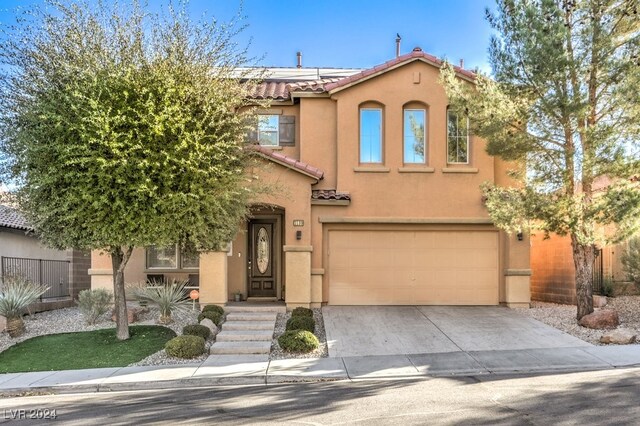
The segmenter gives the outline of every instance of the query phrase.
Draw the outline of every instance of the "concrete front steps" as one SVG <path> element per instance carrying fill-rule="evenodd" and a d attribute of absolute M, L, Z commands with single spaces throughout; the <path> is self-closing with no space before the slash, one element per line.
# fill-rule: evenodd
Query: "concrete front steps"
<path fill-rule="evenodd" d="M 216 342 L 210 347 L 210 354 L 238 355 L 255 354 L 269 354 L 276 321 L 277 314 L 287 312 L 284 305 L 262 303 L 246 304 L 239 303 L 225 306 L 226 320 L 222 325 L 222 329 L 216 337 Z"/>

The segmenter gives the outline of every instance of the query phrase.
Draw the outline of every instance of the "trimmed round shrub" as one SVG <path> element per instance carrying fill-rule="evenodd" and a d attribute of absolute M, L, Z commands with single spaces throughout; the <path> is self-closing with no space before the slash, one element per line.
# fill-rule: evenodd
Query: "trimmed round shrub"
<path fill-rule="evenodd" d="M 222 315 L 217 312 L 211 311 L 203 311 L 203 312 L 199 314 L 197 319 L 200 323 L 203 319 L 207 318 L 211 320 L 216 326 L 220 326 L 222 322 Z"/>
<path fill-rule="evenodd" d="M 312 333 L 315 331 L 315 321 L 312 317 L 298 316 L 296 317 L 292 317 L 287 321 L 286 328 L 287 331 L 292 330 L 304 330 L 308 331 Z"/>
<path fill-rule="evenodd" d="M 309 331 L 301 330 L 290 330 L 282 334 L 278 339 L 279 344 L 283 350 L 290 352 L 309 352 L 314 350 L 319 347 L 319 342 L 316 336 Z"/>
<path fill-rule="evenodd" d="M 206 340 L 209 336 L 211 332 L 209 328 L 203 325 L 197 324 L 187 325 L 187 326 L 183 327 L 182 334 L 185 335 L 199 336 Z"/>
<path fill-rule="evenodd" d="M 168 341 L 165 345 L 165 350 L 168 355 L 173 357 L 189 359 L 199 356 L 205 353 L 205 339 L 199 336 L 187 335 L 181 335 L 183 336 L 178 336 Z"/>
<path fill-rule="evenodd" d="M 292 317 L 299 317 L 297 316 L 306 317 L 313 317 L 313 311 L 310 309 L 302 307 L 297 307 L 293 309 L 292 314 L 291 312 Z"/>
<path fill-rule="evenodd" d="M 217 312 L 220 316 L 224 315 L 224 310 L 221 306 L 215 305 L 206 305 L 202 310 L 202 312 Z"/>

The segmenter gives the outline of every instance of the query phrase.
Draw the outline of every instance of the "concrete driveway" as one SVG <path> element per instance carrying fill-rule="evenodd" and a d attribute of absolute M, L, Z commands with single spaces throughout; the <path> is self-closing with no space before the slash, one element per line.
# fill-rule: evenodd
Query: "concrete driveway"
<path fill-rule="evenodd" d="M 583 341 L 533 319 L 523 316 L 516 311 L 505 307 L 465 306 L 328 306 L 322 307 L 330 357 L 370 356 L 377 355 L 399 355 L 433 353 L 533 349 L 592 346 Z"/>

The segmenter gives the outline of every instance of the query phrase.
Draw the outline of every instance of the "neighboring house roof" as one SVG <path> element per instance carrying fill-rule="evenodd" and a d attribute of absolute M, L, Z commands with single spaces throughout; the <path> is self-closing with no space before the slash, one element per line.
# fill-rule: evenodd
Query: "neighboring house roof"
<path fill-rule="evenodd" d="M 14 208 L 4 205 L 0 205 L 0 227 L 12 228 L 15 229 L 29 231 L 33 231 L 33 227 L 29 225 L 24 217 L 19 211 Z"/>
<path fill-rule="evenodd" d="M 258 145 L 252 145 L 252 149 L 264 157 L 274 162 L 318 180 L 322 179 L 324 174 L 322 170 L 303 162 L 279 153 L 274 151 L 271 149 Z"/>
<path fill-rule="evenodd" d="M 369 79 L 413 61 L 419 60 L 440 68 L 444 61 L 432 55 L 423 52 L 421 48 L 417 47 L 407 54 L 399 56 L 382 64 L 342 79 L 334 83 L 327 84 L 325 89 L 330 93 L 346 88 Z M 455 71 L 460 75 L 474 81 L 477 74 L 454 65 Z"/>

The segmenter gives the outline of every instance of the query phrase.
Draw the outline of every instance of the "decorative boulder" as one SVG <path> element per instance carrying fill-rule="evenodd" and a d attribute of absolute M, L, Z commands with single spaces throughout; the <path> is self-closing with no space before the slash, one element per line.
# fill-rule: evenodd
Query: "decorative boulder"
<path fill-rule="evenodd" d="M 211 332 L 210 337 L 214 337 L 218 334 L 218 330 L 217 326 L 213 323 L 213 321 L 207 318 L 204 319 L 200 321 L 200 325 L 206 326 L 206 327 L 210 329 Z"/>
<path fill-rule="evenodd" d="M 608 301 L 606 296 L 597 295 L 593 295 L 593 304 L 594 308 L 602 308 L 607 305 Z"/>
<path fill-rule="evenodd" d="M 612 310 L 604 309 L 603 310 L 599 310 L 587 315 L 580 319 L 579 323 L 581 326 L 593 329 L 608 329 L 617 327 L 619 324 L 619 318 L 617 312 Z"/>
<path fill-rule="evenodd" d="M 139 318 L 140 314 L 144 313 L 146 309 L 142 308 L 132 307 L 127 307 L 128 321 L 129 324 L 137 322 Z M 111 317 L 112 321 L 116 322 L 116 315 L 115 310 L 114 310 Z"/>
<path fill-rule="evenodd" d="M 622 345 L 634 343 L 636 340 L 636 335 L 634 331 L 628 329 L 621 328 L 613 330 L 602 335 L 599 342 L 606 344 L 615 344 Z"/>

